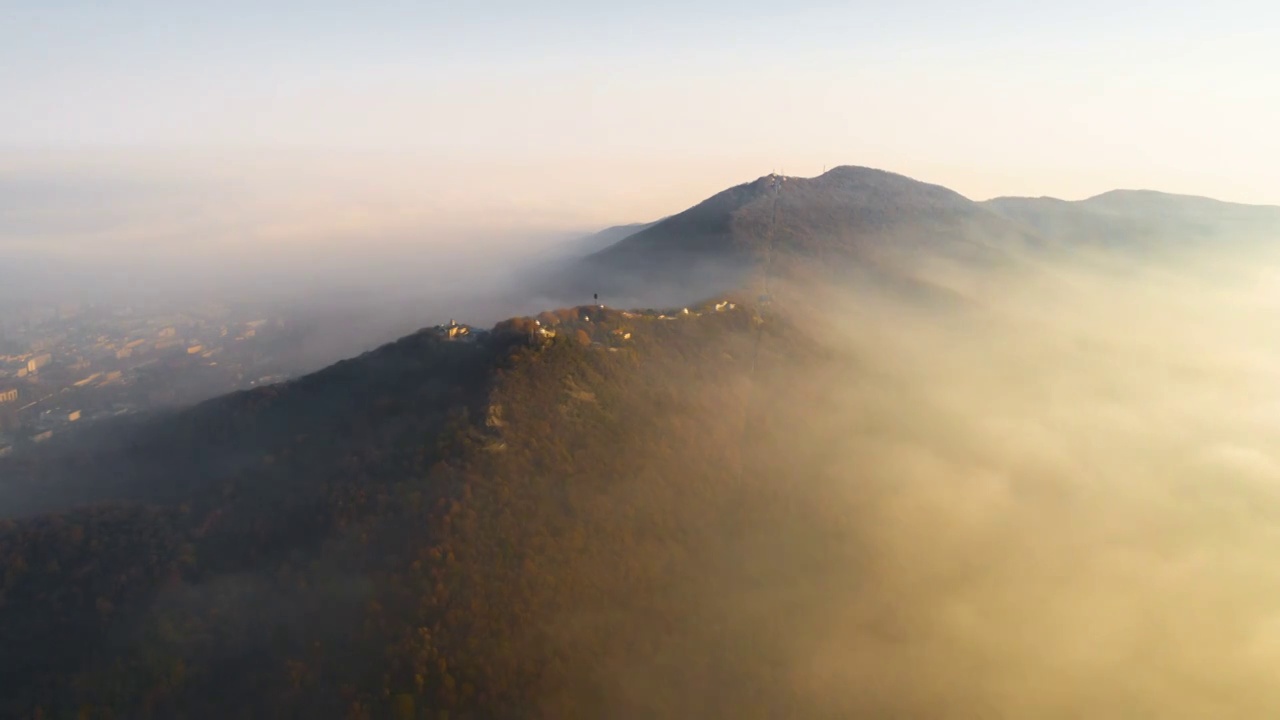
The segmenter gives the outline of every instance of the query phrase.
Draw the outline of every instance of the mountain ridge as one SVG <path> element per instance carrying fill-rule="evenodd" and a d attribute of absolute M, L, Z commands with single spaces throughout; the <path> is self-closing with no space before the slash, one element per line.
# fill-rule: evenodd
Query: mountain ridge
<path fill-rule="evenodd" d="M 546 717 L 584 717 L 617 712 L 595 690 L 618 679 L 600 675 L 601 663 L 657 661 L 651 643 L 726 642 L 720 631 L 695 619 L 671 578 L 697 578 L 725 562 L 715 549 L 746 531 L 765 535 L 781 520 L 774 506 L 750 498 L 773 445 L 744 446 L 744 422 L 773 422 L 771 393 L 747 395 L 747 384 L 772 375 L 770 358 L 783 348 L 791 360 L 814 352 L 803 336 L 729 298 L 669 311 L 622 311 L 594 304 L 503 321 L 486 333 L 454 325 L 430 328 L 294 381 L 234 394 L 160 419 L 70 462 L 65 472 L 85 489 L 96 479 L 135 472 L 135 479 L 73 506 L 0 522 L 0 632 L 0 714 L 23 718 L 38 709 L 55 718 L 85 708 L 119 717 L 222 717 L 249 712 L 311 717 L 390 716 L 527 717 L 535 700 Z M 566 626 L 565 607 L 614 617 L 607 633 Z M 68 477 L 38 463 L 26 466 L 33 482 L 54 488 Z M 666 630 L 656 632 L 638 617 L 660 618 Z M 717 521 L 713 507 L 740 508 Z M 749 672 L 731 662 L 724 671 Z"/>
<path fill-rule="evenodd" d="M 784 261 L 778 270 L 786 274 L 790 260 L 821 263 L 836 271 L 864 263 L 873 264 L 924 252 L 948 254 L 963 258 L 997 260 L 999 243 L 1021 244 L 1036 240 L 1021 226 L 949 189 L 883 170 L 856 166 L 838 166 L 813 179 L 767 175 L 727 189 L 587 257 L 569 267 L 548 283 L 548 287 L 580 293 L 598 292 L 646 305 L 653 297 L 673 296 L 681 300 L 724 292 L 741 284 L 760 267 L 765 256 Z"/>
<path fill-rule="evenodd" d="M 654 297 L 690 298 L 724 291 L 750 281 L 767 264 L 784 276 L 800 268 L 806 277 L 816 270 L 830 281 L 849 273 L 890 277 L 910 275 L 912 265 L 925 257 L 992 266 L 1007 264 L 1014 257 L 1047 250 L 1066 253 L 1079 246 L 1096 246 L 1141 253 L 1217 239 L 1232 242 L 1272 238 L 1280 228 L 1280 206 L 1242 204 L 1151 190 L 1112 190 L 1075 202 L 1051 197 L 1000 197 L 977 202 L 941 185 L 871 167 L 842 164 L 812 178 L 767 175 L 727 189 L 588 256 L 559 273 L 549 285 L 576 294 L 600 292 L 644 304 Z"/>
<path fill-rule="evenodd" d="M 1154 197 L 1196 202 L 1204 201 L 1222 205 L 1280 209 L 1280 205 L 1265 203 L 1247 203 L 1188 193 L 1176 193 L 1152 189 L 1136 188 L 1115 188 L 1075 200 L 1072 200 L 1049 195 L 1002 195 L 975 202 L 982 204 L 1010 200 L 1041 200 L 1075 204 L 1084 204 L 1109 198 Z"/>
<path fill-rule="evenodd" d="M 767 270 L 807 292 L 835 286 L 852 271 L 891 275 L 938 259 L 994 264 L 1011 249 L 1121 234 L 1118 243 L 1158 240 L 1179 219 L 1138 215 L 1118 224 L 1113 214 L 1050 199 L 974 202 L 950 190 L 871 168 L 841 167 L 812 179 L 763 176 L 624 237 L 589 261 L 602 273 L 623 273 L 710 300 L 656 310 L 580 304 L 510 318 L 483 330 L 453 323 L 421 330 L 296 380 L 224 396 L 191 408 L 105 431 L 96 444 L 0 459 L 0 477 L 10 478 L 0 530 L 0 712 L 7 717 L 315 717 L 372 718 L 667 717 L 695 711 L 702 717 L 800 716 L 822 704 L 751 661 L 762 651 L 791 647 L 771 631 L 778 609 L 804 616 L 811 609 L 796 595 L 747 608 L 731 601 L 769 582 L 785 588 L 798 574 L 856 582 L 847 558 L 827 552 L 822 497 L 795 473 L 808 456 L 836 449 L 816 441 L 830 389 L 815 377 L 848 377 L 849 366 L 830 367 L 826 344 L 789 320 L 806 314 L 785 291 L 762 299 L 744 277 Z M 697 276 L 709 267 L 730 290 L 710 292 Z M 1144 210 L 1124 194 L 1095 202 Z M 1195 239 L 1219 226 L 1209 222 L 1177 236 Z"/>

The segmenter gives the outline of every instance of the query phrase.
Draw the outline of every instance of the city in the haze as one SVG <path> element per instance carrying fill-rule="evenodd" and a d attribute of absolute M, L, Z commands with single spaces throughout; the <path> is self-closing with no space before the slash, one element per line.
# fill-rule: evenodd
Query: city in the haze
<path fill-rule="evenodd" d="M 213 303 L 179 309 L 171 305 L 101 306 L 70 303 L 58 305 L 36 305 L 11 310 L 0 318 L 0 457 L 98 420 L 196 401 L 233 390 L 281 380 L 290 372 L 279 360 L 285 325 L 280 318 Z"/>

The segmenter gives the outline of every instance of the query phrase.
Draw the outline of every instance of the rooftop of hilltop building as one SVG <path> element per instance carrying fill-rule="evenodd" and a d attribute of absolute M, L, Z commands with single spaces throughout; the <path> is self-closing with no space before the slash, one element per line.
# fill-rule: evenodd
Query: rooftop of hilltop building
<path fill-rule="evenodd" d="M 463 324 L 459 324 L 451 319 L 448 324 L 442 325 L 438 325 L 428 329 L 427 331 L 443 339 L 465 341 L 469 342 L 477 339 L 485 331 L 477 331 L 470 326 Z"/>

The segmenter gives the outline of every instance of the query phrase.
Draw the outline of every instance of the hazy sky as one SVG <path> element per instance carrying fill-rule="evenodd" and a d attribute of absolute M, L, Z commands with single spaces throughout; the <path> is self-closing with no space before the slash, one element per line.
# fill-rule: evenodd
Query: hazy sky
<path fill-rule="evenodd" d="M 412 208 L 466 222 L 466 217 L 529 216 L 545 225 L 639 221 L 676 211 L 724 187 L 776 170 L 808 176 L 836 163 L 877 166 L 946 185 L 977 199 L 1008 193 L 1080 198 L 1115 187 L 1145 187 L 1280 205 L 1279 5 L 1263 0 L 1031 3 L 1012 0 L 865 2 L 649 1 L 622 6 L 585 0 L 429 2 L 157 1 L 0 0 L 0 180 L 59 177 L 73 169 L 117 177 L 153 173 L 251 182 L 271 178 L 300 197 L 362 199 L 352 218 Z"/>

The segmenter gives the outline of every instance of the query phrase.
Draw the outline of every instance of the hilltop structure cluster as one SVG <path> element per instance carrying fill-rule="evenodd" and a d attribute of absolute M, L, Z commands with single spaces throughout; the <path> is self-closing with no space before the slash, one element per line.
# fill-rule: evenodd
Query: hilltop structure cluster
<path fill-rule="evenodd" d="M 738 304 L 727 299 L 715 301 L 693 309 L 687 307 L 676 310 L 619 310 L 599 303 L 547 310 L 534 316 L 519 316 L 500 321 L 490 331 L 450 320 L 447 324 L 433 326 L 423 331 L 441 341 L 471 343 L 487 341 L 516 342 L 538 345 L 548 343 L 558 338 L 567 339 L 588 348 L 615 352 L 624 344 L 632 340 L 636 321 L 673 321 L 701 316 L 708 313 L 721 313 L 740 309 Z"/>

